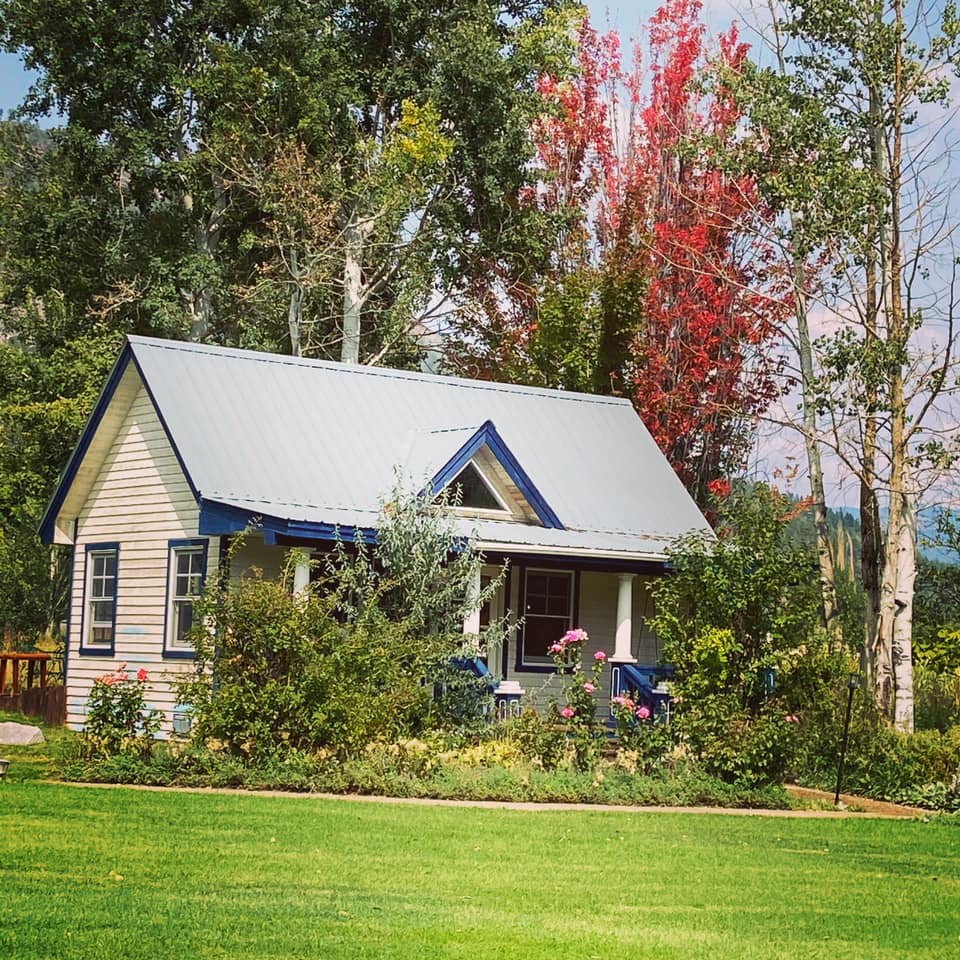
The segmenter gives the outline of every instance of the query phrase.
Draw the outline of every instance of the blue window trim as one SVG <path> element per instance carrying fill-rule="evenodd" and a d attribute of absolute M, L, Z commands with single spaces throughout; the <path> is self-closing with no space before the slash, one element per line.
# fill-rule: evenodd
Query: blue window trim
<path fill-rule="evenodd" d="M 205 583 L 207 570 L 209 543 L 207 538 L 168 539 L 167 548 L 167 569 L 165 593 L 163 632 L 163 644 L 162 655 L 163 659 L 180 660 L 193 660 L 196 656 L 195 650 L 168 647 L 169 636 L 170 592 L 172 566 L 172 560 L 178 548 L 195 547 L 202 547 L 201 566 L 201 589 Z"/>
<path fill-rule="evenodd" d="M 111 657 L 115 656 L 117 611 L 120 589 L 120 546 L 119 542 L 106 542 L 102 543 L 89 543 L 85 545 L 85 556 L 83 576 L 83 597 L 81 609 L 80 641 L 78 651 L 81 656 Z M 88 587 L 90 576 L 90 553 L 95 552 L 107 552 L 112 550 L 116 555 L 116 566 L 115 589 L 113 609 L 112 638 L 109 646 L 85 646 L 89 624 L 89 615 L 86 604 Z"/>
<path fill-rule="evenodd" d="M 487 446 L 509 475 L 545 528 L 565 529 L 561 521 L 503 440 L 492 421 L 487 420 L 440 469 L 431 480 L 431 490 L 440 491 L 456 478 L 482 447 Z"/>
<path fill-rule="evenodd" d="M 523 618 L 524 622 L 519 631 L 514 668 L 515 672 L 530 673 L 555 673 L 557 668 L 552 664 L 529 664 L 524 662 L 524 649 L 526 622 L 525 606 L 527 579 L 529 570 L 542 571 L 554 574 L 565 573 L 570 575 L 571 589 L 572 593 L 571 602 L 570 629 L 575 627 L 579 619 L 580 591 L 580 570 L 575 568 L 554 568 L 531 565 L 521 567 L 520 572 L 518 604 L 519 608 L 518 615 Z"/>

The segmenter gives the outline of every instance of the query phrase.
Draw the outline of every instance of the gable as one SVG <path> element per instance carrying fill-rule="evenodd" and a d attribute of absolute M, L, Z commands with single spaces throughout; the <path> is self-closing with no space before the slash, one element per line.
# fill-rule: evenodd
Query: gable
<path fill-rule="evenodd" d="M 100 483 L 108 459 L 138 397 L 150 407 L 151 414 L 166 435 L 165 439 L 173 450 L 183 476 L 190 483 L 182 462 L 149 393 L 149 389 L 128 346 L 122 352 L 74 449 L 41 523 L 40 536 L 44 543 L 70 544 L 74 542 L 74 524 Z"/>
<path fill-rule="evenodd" d="M 493 422 L 488 420 L 470 434 L 462 444 L 432 476 L 430 486 L 432 491 L 441 491 L 456 483 L 457 478 L 470 468 L 492 499 L 498 502 L 497 506 L 485 508 L 463 506 L 461 512 L 467 515 L 520 522 L 551 528 L 563 529 L 563 524 L 518 459 L 506 444 Z M 461 436 L 468 428 L 431 431 L 444 438 Z"/>

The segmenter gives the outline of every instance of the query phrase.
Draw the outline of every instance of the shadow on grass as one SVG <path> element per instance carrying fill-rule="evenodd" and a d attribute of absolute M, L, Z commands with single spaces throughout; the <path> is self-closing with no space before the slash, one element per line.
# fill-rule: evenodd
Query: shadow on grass
<path fill-rule="evenodd" d="M 19 782 L 38 781 L 56 777 L 64 754 L 70 748 L 77 735 L 65 727 L 48 725 L 35 718 L 16 713 L 0 711 L 0 723 L 11 722 L 40 727 L 45 739 L 44 743 L 28 746 L 0 744 L 0 757 L 11 761 L 5 778 L 9 782 Z"/>

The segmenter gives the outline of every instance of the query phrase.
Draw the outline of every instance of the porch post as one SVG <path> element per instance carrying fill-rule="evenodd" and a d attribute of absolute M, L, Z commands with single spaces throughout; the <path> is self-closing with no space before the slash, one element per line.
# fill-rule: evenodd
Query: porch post
<path fill-rule="evenodd" d="M 301 595 L 308 588 L 310 577 L 310 559 L 308 550 L 297 548 L 294 550 L 295 560 L 294 580 L 293 591 L 295 596 Z"/>
<path fill-rule="evenodd" d="M 618 574 L 617 622 L 615 640 L 615 650 L 611 659 L 612 663 L 633 663 L 637 662 L 631 653 L 633 590 L 634 574 Z"/>
<path fill-rule="evenodd" d="M 481 591 L 481 571 L 477 563 L 472 580 L 468 588 L 468 594 L 469 612 L 463 622 L 463 634 L 468 635 L 478 636 L 480 632 L 480 611 L 479 598 Z"/>

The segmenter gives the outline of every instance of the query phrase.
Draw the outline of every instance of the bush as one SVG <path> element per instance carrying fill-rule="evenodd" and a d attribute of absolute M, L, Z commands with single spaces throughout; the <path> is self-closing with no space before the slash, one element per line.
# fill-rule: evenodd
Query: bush
<path fill-rule="evenodd" d="M 119 669 L 95 678 L 87 704 L 87 722 L 79 741 L 81 752 L 88 758 L 110 758 L 120 755 L 148 757 L 153 747 L 154 737 L 162 724 L 162 715 L 159 711 L 145 709 L 144 686 L 148 679 L 147 670 L 141 669 L 131 679 L 123 663 Z"/>
<path fill-rule="evenodd" d="M 679 742 L 707 773 L 729 782 L 754 785 L 778 782 L 792 760 L 799 707 L 819 695 L 805 660 L 830 646 L 827 638 L 818 633 L 819 604 L 815 578 L 804 575 L 815 563 L 809 552 L 785 539 L 784 505 L 776 493 L 760 485 L 735 489 L 721 508 L 718 539 L 691 535 L 671 551 L 672 574 L 654 586 L 657 613 L 650 625 L 663 641 L 663 659 L 676 667 L 672 685 L 678 704 L 674 721 Z"/>
<path fill-rule="evenodd" d="M 480 557 L 456 535 L 449 512 L 398 492 L 384 509 L 375 549 L 360 543 L 352 554 L 338 543 L 321 570 L 321 577 L 299 596 L 292 596 L 293 560 L 279 582 L 265 579 L 257 572 L 232 585 L 211 578 L 201 604 L 192 637 L 197 653 L 192 674 L 179 682 L 178 700 L 193 707 L 195 742 L 218 741 L 231 754 L 263 762 L 284 751 L 329 749 L 341 757 L 361 756 L 368 744 L 421 736 L 424 731 L 462 724 L 489 711 L 490 694 L 482 680 L 452 666 L 454 660 L 475 655 L 483 638 L 463 637 L 463 622 L 472 605 L 483 602 L 499 583 L 492 583 L 475 599 L 469 590 L 478 577 Z"/>

